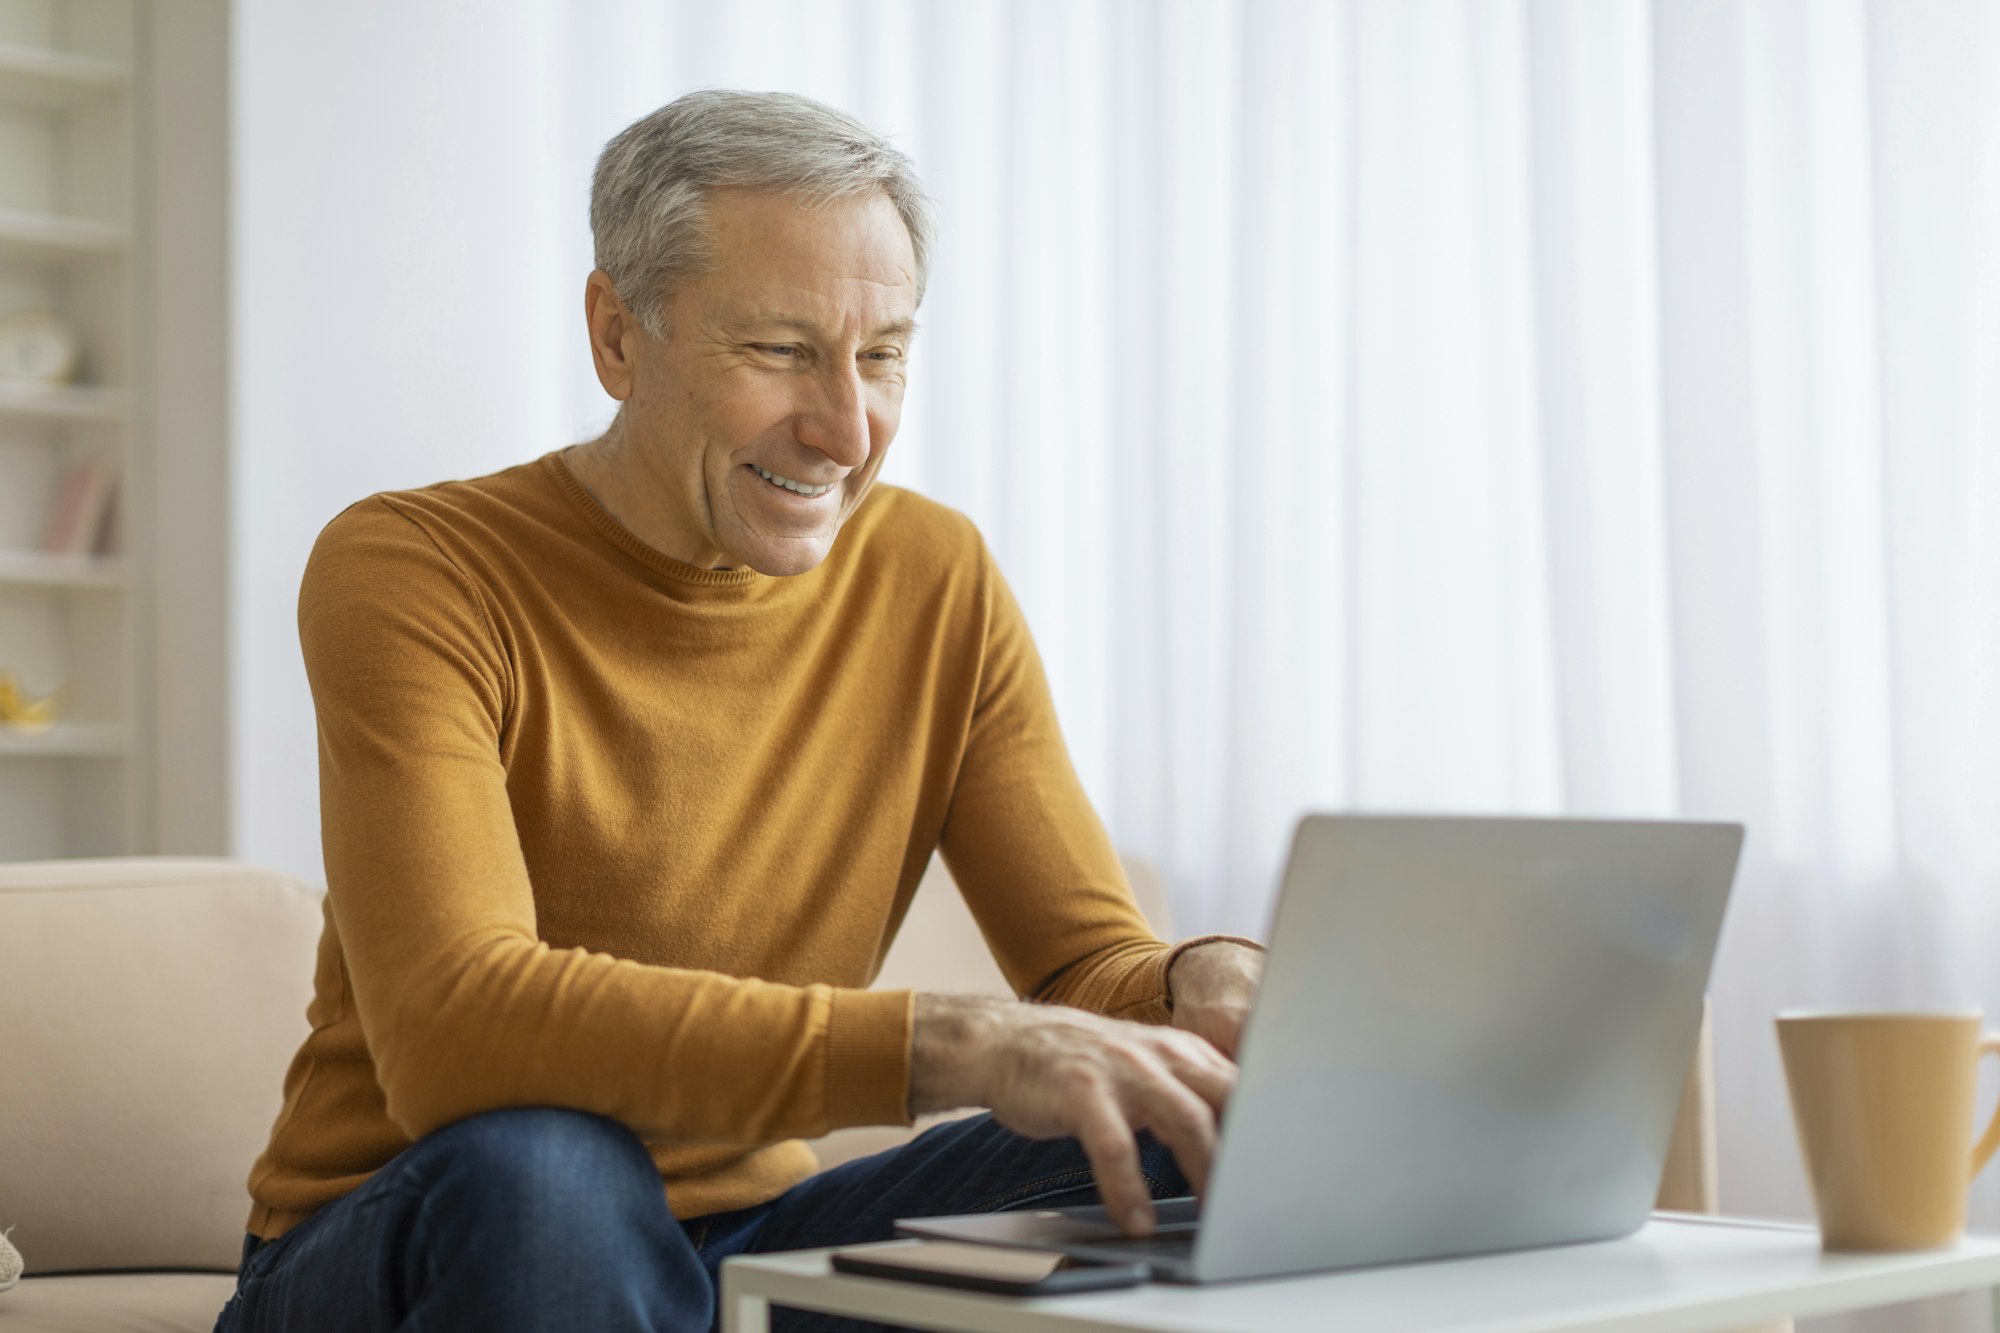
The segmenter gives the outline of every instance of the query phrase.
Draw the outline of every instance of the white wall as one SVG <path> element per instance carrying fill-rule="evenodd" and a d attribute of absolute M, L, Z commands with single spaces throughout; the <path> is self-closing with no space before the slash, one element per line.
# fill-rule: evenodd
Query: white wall
<path fill-rule="evenodd" d="M 488 472 L 596 431 L 563 415 L 565 376 L 589 370 L 581 310 L 588 252 L 583 180 L 564 196 L 546 191 L 561 99 L 548 5 L 519 0 L 458 4 L 275 5 L 237 2 L 233 18 L 234 325 L 231 669 L 234 677 L 231 811 L 235 853 L 320 881 L 314 724 L 293 626 L 298 581 L 315 535 L 343 506 L 372 492 Z M 566 241 L 581 249 L 580 264 L 550 265 L 549 254 Z"/>
<path fill-rule="evenodd" d="M 153 92 L 148 121 L 154 167 L 150 188 L 155 250 L 145 257 L 155 303 L 149 314 L 151 336 L 137 349 L 147 369 L 156 435 L 151 470 L 151 651 L 145 656 L 151 726 L 151 850 L 173 854 L 215 854 L 228 851 L 230 706 L 228 646 L 229 309 L 228 152 L 228 0 L 178 0 L 169 22 L 156 8 L 140 7 L 153 53 Z"/>

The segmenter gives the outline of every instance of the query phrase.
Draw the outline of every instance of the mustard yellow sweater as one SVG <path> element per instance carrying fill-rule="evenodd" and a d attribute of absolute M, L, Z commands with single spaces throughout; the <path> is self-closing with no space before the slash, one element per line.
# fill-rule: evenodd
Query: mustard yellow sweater
<path fill-rule="evenodd" d="M 817 1167 L 802 1139 L 845 1126 L 906 1123 L 912 994 L 867 991 L 933 850 L 940 848 L 1011 985 L 1025 997 L 1162 1022 L 1170 948 L 1151 935 L 1066 754 L 1043 672 L 1020 612 L 971 522 L 910 492 L 878 485 L 820 566 L 795 578 L 690 567 L 647 547 L 591 498 L 556 452 L 487 477 L 370 497 L 337 516 L 316 542 L 299 597 L 300 633 L 318 719 L 327 898 L 307 1037 L 285 1074 L 283 1108 L 249 1178 L 249 1231 L 271 1239 L 364 1180 L 420 1135 L 482 1110 L 533 1103 L 581 1108 L 622 1121 L 649 1145 L 674 1213 L 691 1217 L 771 1199 Z"/>

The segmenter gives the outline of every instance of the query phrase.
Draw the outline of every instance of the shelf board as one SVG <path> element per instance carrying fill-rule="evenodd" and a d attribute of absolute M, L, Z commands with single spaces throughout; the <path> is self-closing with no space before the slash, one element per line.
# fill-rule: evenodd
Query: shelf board
<path fill-rule="evenodd" d="M 124 88 L 129 80 L 129 70 L 121 65 L 55 50 L 0 43 L 0 101 L 65 109 L 103 98 Z"/>
<path fill-rule="evenodd" d="M 128 409 L 128 395 L 121 389 L 82 385 L 47 385 L 29 381 L 0 379 L 0 415 L 27 416 L 49 419 L 117 423 L 125 419 Z"/>
<path fill-rule="evenodd" d="M 0 586 L 19 585 L 115 590 L 124 588 L 127 583 L 127 570 L 124 561 L 113 558 L 0 549 Z"/>
<path fill-rule="evenodd" d="M 128 747 L 128 732 L 123 726 L 104 723 L 60 722 L 43 732 L 30 732 L 0 724 L 0 756 L 55 756 L 82 757 L 123 755 Z"/>
<path fill-rule="evenodd" d="M 0 253 L 19 258 L 42 260 L 104 257 L 124 254 L 129 242 L 129 233 L 125 228 L 96 221 L 0 208 Z"/>

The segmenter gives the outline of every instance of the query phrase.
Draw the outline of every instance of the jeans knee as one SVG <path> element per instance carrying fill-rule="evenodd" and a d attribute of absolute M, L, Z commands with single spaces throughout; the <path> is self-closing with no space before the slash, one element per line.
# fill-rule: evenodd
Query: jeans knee
<path fill-rule="evenodd" d="M 565 1107 L 526 1106 L 502 1108 L 474 1115 L 438 1129 L 421 1141 L 427 1153 L 443 1159 L 434 1179 L 438 1189 L 477 1195 L 483 1206 L 530 1212 L 545 1220 L 571 1207 L 598 1214 L 619 1199 L 665 1207 L 662 1181 L 647 1149 L 630 1128 L 605 1116 Z"/>
<path fill-rule="evenodd" d="M 667 1207 L 662 1181 L 645 1145 L 628 1127 L 607 1117 L 562 1107 L 511 1107 L 467 1117 L 423 1136 L 382 1196 L 397 1211 L 383 1223 L 386 1304 L 399 1315 L 423 1311 L 422 1326 L 451 1328 L 576 1327 L 707 1327 L 713 1312 L 713 1289 L 686 1234 Z"/>

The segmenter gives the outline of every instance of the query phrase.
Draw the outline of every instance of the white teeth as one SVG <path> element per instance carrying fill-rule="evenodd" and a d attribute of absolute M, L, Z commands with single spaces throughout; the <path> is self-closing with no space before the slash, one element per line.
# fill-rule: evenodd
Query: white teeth
<path fill-rule="evenodd" d="M 815 487 L 780 476 L 754 464 L 753 469 L 764 479 L 791 491 L 809 497 L 821 495 L 833 489 L 835 482 Z"/>

